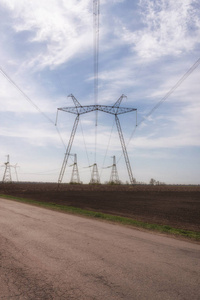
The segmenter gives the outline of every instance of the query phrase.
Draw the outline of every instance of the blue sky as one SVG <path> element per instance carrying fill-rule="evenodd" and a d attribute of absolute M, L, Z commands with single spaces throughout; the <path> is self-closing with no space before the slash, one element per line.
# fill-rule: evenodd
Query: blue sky
<path fill-rule="evenodd" d="M 200 184 L 200 67 L 196 68 L 188 78 L 148 118 L 144 118 L 200 57 L 200 8 L 198 0 L 166 0 L 158 1 L 142 0 L 138 1 L 122 0 L 102 1 L 100 6 L 99 85 L 98 105 L 113 105 L 123 93 L 128 97 L 122 101 L 122 106 L 138 109 L 138 122 L 142 121 L 132 137 L 135 128 L 136 118 L 134 112 L 119 116 L 128 152 L 133 174 L 137 181 L 148 183 L 152 177 L 160 182 L 179 184 Z M 40 114 L 15 87 L 0 73 L 1 94 L 0 99 L 0 161 L 3 166 L 9 153 L 11 165 L 17 164 L 21 167 L 17 169 L 19 180 L 26 181 L 57 181 L 67 145 L 75 118 L 72 114 L 60 112 L 57 126 L 61 135 L 61 139 L 54 124 L 58 107 L 73 106 L 72 100 L 66 96 L 72 93 L 82 105 L 94 105 L 93 79 L 93 0 L 87 0 L 47 0 L 26 1 L 22 0 L 0 0 L 0 16 L 1 20 L 0 35 L 0 66 L 45 115 Z M 106 167 L 112 165 L 112 155 L 116 156 L 119 177 L 124 182 L 129 180 L 122 152 L 114 117 L 99 112 L 97 132 L 97 162 L 102 183 L 109 180 L 111 169 Z M 91 169 L 86 167 L 94 163 L 95 141 L 95 114 L 91 113 L 81 116 L 71 153 L 77 153 L 78 164 L 81 180 L 85 183 L 89 182 Z M 73 157 L 70 157 L 63 182 L 69 182 L 72 170 Z M 3 177 L 4 167 L 0 167 L 0 176 Z M 17 179 L 13 169 L 12 176 L 13 180 Z"/>

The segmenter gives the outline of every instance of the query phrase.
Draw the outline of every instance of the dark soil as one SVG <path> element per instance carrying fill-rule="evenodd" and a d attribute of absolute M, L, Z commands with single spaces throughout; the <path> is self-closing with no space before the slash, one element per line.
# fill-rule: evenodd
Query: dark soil
<path fill-rule="evenodd" d="M 89 185 L 61 185 L 57 191 L 57 184 L 41 183 L 15 183 L 10 184 L 0 184 L 0 193 L 32 199 L 39 201 L 47 202 L 78 207 L 83 209 L 107 213 L 114 215 L 123 216 L 146 222 L 171 226 L 188 230 L 200 231 L 200 186 L 181 186 L 169 185 L 158 186 L 142 185 L 128 186 L 124 185 L 118 186 L 101 185 L 97 186 Z"/>

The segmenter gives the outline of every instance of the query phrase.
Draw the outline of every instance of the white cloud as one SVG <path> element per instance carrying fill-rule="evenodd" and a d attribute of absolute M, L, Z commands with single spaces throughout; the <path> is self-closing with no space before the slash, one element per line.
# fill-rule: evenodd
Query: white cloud
<path fill-rule="evenodd" d="M 1 0 L 0 3 L 2 5 L 11 13 L 13 22 L 11 24 L 16 33 L 28 31 L 32 34 L 25 42 L 38 43 L 40 44 L 40 51 L 35 53 L 32 52 L 32 58 L 24 62 L 24 67 L 34 67 L 41 69 L 48 66 L 53 68 L 57 65 L 64 63 L 72 57 L 76 56 L 80 53 L 84 53 L 92 43 L 92 15 L 90 10 L 90 0 L 84 0 L 80 1 L 70 0 L 66 1 L 46 0 L 41 1 L 37 0 L 28 2 L 23 0 L 19 1 L 13 0 L 7 1 Z"/>
<path fill-rule="evenodd" d="M 155 59 L 167 55 L 179 55 L 184 52 L 190 52 L 199 43 L 200 37 L 200 13 L 197 1 L 193 0 L 184 0 L 186 1 L 178 0 L 176 1 L 172 0 L 154 1 L 144 0 L 140 0 L 140 6 L 142 19 L 144 28 L 133 31 L 128 28 L 128 25 L 121 25 L 123 29 L 117 32 L 124 41 L 132 46 L 132 48 L 141 58 L 149 60 Z"/>

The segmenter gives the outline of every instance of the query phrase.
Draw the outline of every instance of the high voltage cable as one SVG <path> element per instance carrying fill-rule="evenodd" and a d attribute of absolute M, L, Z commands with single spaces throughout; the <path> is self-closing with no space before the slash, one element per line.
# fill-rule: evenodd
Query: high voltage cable
<path fill-rule="evenodd" d="M 101 179 L 102 172 L 104 167 L 105 161 L 107 155 L 108 149 L 110 145 L 111 138 L 114 126 L 115 122 L 115 121 L 114 119 L 110 134 L 108 143 L 107 148 L 105 153 L 103 162 L 101 170 L 100 177 Z"/>
<path fill-rule="evenodd" d="M 51 170 L 50 170 L 42 172 L 38 172 L 34 173 L 35 172 L 28 173 L 30 172 L 26 173 L 28 172 L 20 172 L 20 174 L 25 174 L 40 175 L 48 175 L 57 174 L 57 172 L 55 173 L 56 172 L 52 173 L 53 171 L 57 171 L 60 169 L 53 169 Z"/>
<path fill-rule="evenodd" d="M 126 146 L 128 147 L 129 144 L 138 127 L 139 126 L 151 115 L 152 115 L 155 110 L 175 91 L 189 76 L 199 65 L 200 63 L 200 58 L 197 59 L 197 60 L 179 80 L 168 92 L 149 112 L 145 117 L 143 117 L 141 121 L 137 124 L 132 133 Z M 118 160 L 118 162 L 119 162 L 122 156 L 122 153 L 120 157 Z"/>
<path fill-rule="evenodd" d="M 141 125 L 149 116 L 153 114 L 153 113 L 168 97 L 182 84 L 184 80 L 186 80 L 191 73 L 199 66 L 200 62 L 200 57 L 180 79 L 168 92 L 151 110 L 149 112 L 140 122 L 138 122 L 137 126 L 133 131 L 130 138 L 128 144 L 127 143 L 127 147 L 135 132 L 137 127 Z"/>
<path fill-rule="evenodd" d="M 44 112 L 42 112 L 40 108 L 27 96 L 22 90 L 8 75 L 0 66 L 0 71 L 3 76 L 19 91 L 32 106 L 47 119 L 50 123 L 54 124 L 54 121 L 49 118 Z"/>
<path fill-rule="evenodd" d="M 81 119 L 80 121 L 81 129 L 83 138 L 84 144 L 85 149 L 88 162 L 88 165 L 90 165 L 90 163 L 88 153 L 86 144 L 84 135 L 82 126 Z M 91 174 L 91 169 L 90 172 Z"/>
<path fill-rule="evenodd" d="M 100 7 L 100 1 L 98 0 L 93 0 L 93 21 L 94 47 L 94 87 L 94 95 L 95 105 L 99 104 L 98 103 L 98 68 L 99 50 L 99 16 L 100 10 L 99 5 Z M 97 127 L 97 115 L 96 113 L 96 119 L 95 124 Z M 98 113 L 98 111 L 95 112 Z"/>
<path fill-rule="evenodd" d="M 55 126 L 58 134 L 63 145 L 66 150 L 66 146 L 60 132 L 57 126 Z"/>
<path fill-rule="evenodd" d="M 23 91 L 9 76 L 2 68 L 1 66 L 0 69 L 0 73 L 15 87 L 25 98 L 32 106 L 48 120 L 51 124 L 55 125 L 54 123 L 56 123 L 44 113 L 30 98 L 30 97 L 27 96 Z M 63 140 L 59 130 L 56 125 L 56 127 L 56 129 L 62 143 L 64 147 L 65 149 L 66 147 L 66 146 Z"/>
<path fill-rule="evenodd" d="M 93 40 L 94 46 L 93 44 L 94 58 L 94 99 L 95 105 L 98 105 L 98 70 L 99 50 L 99 22 L 100 4 L 100 0 L 93 0 Z M 96 110 L 95 113 L 95 158 L 95 163 L 96 161 L 97 134 L 98 114 L 98 110 Z"/>
<path fill-rule="evenodd" d="M 143 123 L 145 119 L 149 117 L 165 100 L 174 92 L 191 73 L 199 66 L 200 62 L 200 57 L 192 66 L 180 79 L 169 91 L 153 108 L 150 111 L 137 125 L 138 126 L 142 123 Z"/>

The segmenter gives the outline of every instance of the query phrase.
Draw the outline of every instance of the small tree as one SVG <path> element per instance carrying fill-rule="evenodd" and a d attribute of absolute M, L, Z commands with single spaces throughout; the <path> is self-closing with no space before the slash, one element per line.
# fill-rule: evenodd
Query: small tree
<path fill-rule="evenodd" d="M 156 184 L 156 180 L 152 178 L 151 177 L 149 184 L 151 185 L 155 185 Z"/>

